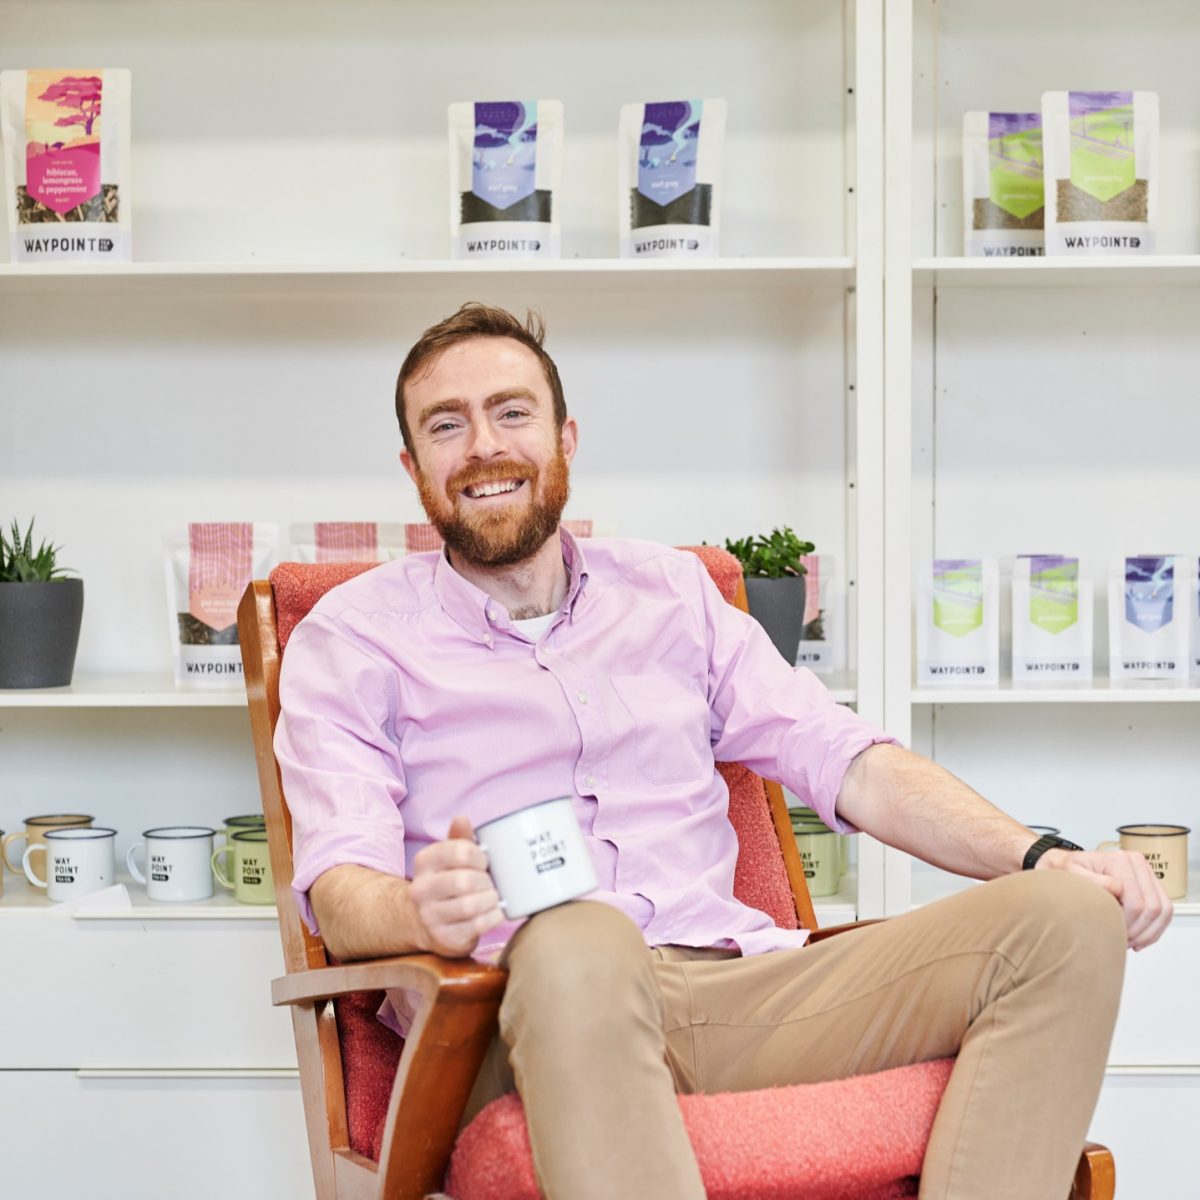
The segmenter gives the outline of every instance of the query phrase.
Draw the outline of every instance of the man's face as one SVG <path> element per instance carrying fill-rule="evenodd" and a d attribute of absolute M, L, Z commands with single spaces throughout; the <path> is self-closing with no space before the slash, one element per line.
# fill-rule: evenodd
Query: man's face
<path fill-rule="evenodd" d="M 426 513 L 452 551 L 478 566 L 508 566 L 531 557 L 556 530 L 568 496 L 568 465 L 576 450 L 575 421 L 567 419 L 560 434 L 555 425 L 552 395 L 538 358 L 526 347 L 511 338 L 476 338 L 452 346 L 435 359 L 429 371 L 409 381 L 404 398 L 414 453 L 402 452 L 401 460 L 417 486 Z"/>

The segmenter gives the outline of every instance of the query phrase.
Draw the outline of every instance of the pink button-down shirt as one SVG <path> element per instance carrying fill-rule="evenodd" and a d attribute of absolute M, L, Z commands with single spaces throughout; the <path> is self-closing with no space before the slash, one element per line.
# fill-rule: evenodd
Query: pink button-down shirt
<path fill-rule="evenodd" d="M 571 582 L 550 628 L 534 642 L 513 624 L 503 606 L 457 574 L 441 553 L 418 554 L 375 568 L 329 592 L 292 634 L 282 667 L 276 749 L 294 825 L 294 889 L 309 927 L 316 929 L 306 890 L 335 864 L 355 864 L 409 878 L 420 848 L 446 837 L 452 816 L 463 814 L 478 824 L 540 799 L 571 796 L 594 861 L 600 889 L 592 896 L 631 915 L 649 944 L 730 945 L 748 954 L 803 944 L 805 931 L 786 931 L 732 896 L 737 839 L 727 817 L 728 793 L 714 761 L 737 761 L 784 784 L 834 828 L 845 831 L 833 808 L 848 763 L 867 746 L 892 739 L 834 701 L 812 672 L 787 665 L 757 623 L 724 601 L 697 555 L 639 541 L 596 539 L 583 548 L 564 530 L 561 543 Z M 475 956 L 492 958 L 515 929 L 511 922 L 487 934 Z"/>

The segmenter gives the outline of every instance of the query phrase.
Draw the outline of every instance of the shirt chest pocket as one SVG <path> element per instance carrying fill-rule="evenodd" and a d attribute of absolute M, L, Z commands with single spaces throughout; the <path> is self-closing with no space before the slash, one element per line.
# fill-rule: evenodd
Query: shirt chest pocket
<path fill-rule="evenodd" d="M 612 675 L 611 684 L 620 702 L 632 720 L 637 768 L 646 781 L 661 786 L 695 781 L 713 770 L 709 733 L 709 714 L 706 699 L 680 680 L 662 674 Z"/>

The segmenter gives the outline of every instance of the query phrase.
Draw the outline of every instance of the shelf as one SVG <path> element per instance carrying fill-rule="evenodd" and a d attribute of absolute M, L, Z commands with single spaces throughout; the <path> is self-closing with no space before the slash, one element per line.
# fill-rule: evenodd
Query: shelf
<path fill-rule="evenodd" d="M 1200 255 L 1160 255 L 1114 259 L 1068 259 L 1058 258 L 988 259 L 960 257 L 926 258 L 916 259 L 912 266 L 914 284 L 939 287 L 1001 287 L 1121 285 L 1125 286 L 1200 285 Z"/>
<path fill-rule="evenodd" d="M 244 689 L 190 689 L 175 686 L 172 676 L 153 674 L 122 675 L 114 674 L 77 674 L 69 687 L 33 689 L 0 689 L 0 708 L 64 707 L 93 708 L 124 707 L 224 707 L 245 708 L 247 701 Z"/>
<path fill-rule="evenodd" d="M 599 291 L 692 289 L 697 287 L 785 289 L 850 286 L 854 279 L 854 260 L 848 257 L 720 258 L 707 261 L 572 259 L 537 261 L 490 260 L 486 261 L 426 260 L 375 262 L 253 263 L 180 263 L 158 262 L 111 264 L 100 267 L 87 264 L 0 264 L 0 296 L 60 292 L 68 288 L 74 293 L 147 290 L 221 291 L 311 293 L 352 291 L 372 295 L 443 288 L 459 290 L 465 277 L 477 283 L 490 279 L 511 287 Z"/>
<path fill-rule="evenodd" d="M 911 902 L 913 908 L 917 908 L 978 885 L 979 881 L 958 876 L 913 862 Z M 1192 871 L 1189 876 L 1189 889 L 1185 898 L 1174 901 L 1174 916 L 1200 917 L 1200 872 Z"/>
<path fill-rule="evenodd" d="M 0 689 L 0 708 L 83 708 L 206 707 L 245 708 L 247 700 L 243 689 L 192 689 L 175 686 L 172 676 L 151 674 L 126 675 L 125 674 L 77 674 L 70 687 L 35 689 Z M 855 673 L 842 671 L 819 676 L 838 703 L 853 704 L 857 698 Z"/>
<path fill-rule="evenodd" d="M 1200 702 L 1200 686 L 1169 680 L 1139 680 L 1117 682 L 1101 677 L 1091 684 L 1063 685 L 1042 684 L 1017 687 L 1006 677 L 995 687 L 922 686 L 912 688 L 911 702 L 918 705 L 965 704 L 1002 704 L 1157 703 L 1161 702 L 1190 703 Z"/>
<path fill-rule="evenodd" d="M 143 885 L 138 884 L 129 876 L 118 872 L 117 883 L 125 885 L 131 904 L 130 908 L 69 908 L 48 899 L 45 891 L 34 887 L 24 876 L 5 871 L 4 891 L 0 901 L 0 913 L 24 912 L 63 916 L 82 921 L 117 921 L 132 922 L 184 920 L 238 920 L 277 921 L 278 915 L 275 905 L 248 905 L 237 902 L 230 893 L 215 883 L 216 894 L 209 900 L 187 903 L 170 903 L 148 900 Z"/>

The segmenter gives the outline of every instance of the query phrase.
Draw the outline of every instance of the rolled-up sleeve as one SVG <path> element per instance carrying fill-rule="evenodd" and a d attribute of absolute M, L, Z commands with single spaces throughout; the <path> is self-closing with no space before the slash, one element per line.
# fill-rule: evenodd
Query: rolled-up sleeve
<path fill-rule="evenodd" d="M 709 697 L 712 746 L 717 760 L 743 763 L 758 774 L 781 783 L 816 812 L 825 824 L 839 832 L 856 832 L 855 827 L 837 817 L 836 801 L 851 760 L 872 744 L 893 743 L 897 740 L 836 701 L 812 671 L 787 664 L 758 622 L 724 600 L 701 565 L 699 584 L 709 648 Z"/>
<path fill-rule="evenodd" d="M 289 641 L 280 676 L 280 714 L 273 743 L 293 824 L 293 888 L 302 917 L 312 932 L 319 932 L 307 893 L 313 882 L 334 865 L 355 864 L 398 876 L 405 876 L 404 823 L 399 807 L 407 792 L 396 731 L 397 689 L 394 667 L 372 657 L 347 633 L 316 612 L 299 623 Z"/>

